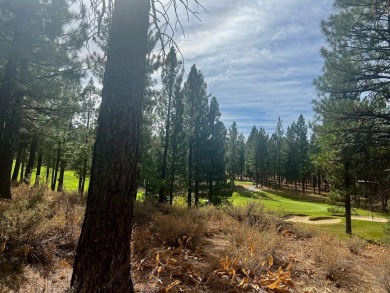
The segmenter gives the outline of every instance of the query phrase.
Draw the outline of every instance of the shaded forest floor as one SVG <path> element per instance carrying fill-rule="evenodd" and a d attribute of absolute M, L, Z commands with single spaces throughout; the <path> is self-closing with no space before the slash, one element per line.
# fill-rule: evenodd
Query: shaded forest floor
<path fill-rule="evenodd" d="M 358 237 L 343 239 L 323 231 L 320 226 L 287 222 L 281 213 L 269 211 L 259 203 L 250 202 L 238 207 L 226 206 L 221 208 L 207 207 L 189 211 L 185 208 L 157 205 L 146 202 L 137 204 L 134 217 L 133 250 L 133 278 L 137 292 L 324 292 L 390 292 L 390 265 L 389 248 L 383 245 L 371 244 Z M 53 193 L 43 190 L 20 187 L 14 191 L 15 199 L 11 202 L 0 202 L 1 221 L 0 258 L 0 292 L 64 292 L 69 285 L 74 254 L 80 229 L 85 201 L 76 194 Z"/>

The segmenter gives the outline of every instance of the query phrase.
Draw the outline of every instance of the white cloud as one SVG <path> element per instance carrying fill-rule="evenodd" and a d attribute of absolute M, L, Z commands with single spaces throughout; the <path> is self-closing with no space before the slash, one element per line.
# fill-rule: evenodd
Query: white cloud
<path fill-rule="evenodd" d="M 273 131 L 279 115 L 284 122 L 285 128 L 302 113 L 306 119 L 312 119 L 311 101 L 316 95 L 311 81 L 321 73 L 322 60 L 319 53 L 320 47 L 325 45 L 320 29 L 320 21 L 330 14 L 332 7 L 332 0 L 282 0 L 278 1 L 264 0 L 206 0 L 201 2 L 209 13 L 199 13 L 202 22 L 197 21 L 194 17 L 190 17 L 190 22 L 182 21 L 186 36 L 176 38 L 184 57 L 187 71 L 194 62 L 203 73 L 211 93 L 217 97 L 222 113 L 222 119 L 228 128 L 232 121 L 236 121 L 239 129 L 248 135 L 253 125 L 264 126 L 269 132 Z M 184 15 L 182 9 L 179 15 Z"/>

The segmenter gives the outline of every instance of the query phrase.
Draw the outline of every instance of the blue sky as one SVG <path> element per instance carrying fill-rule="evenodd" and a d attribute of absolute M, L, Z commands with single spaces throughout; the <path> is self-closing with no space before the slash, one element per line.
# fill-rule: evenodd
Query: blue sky
<path fill-rule="evenodd" d="M 286 129 L 302 113 L 307 121 L 312 119 L 313 114 L 311 101 L 317 96 L 312 83 L 313 79 L 320 75 L 323 62 L 319 52 L 325 41 L 320 29 L 321 20 L 326 19 L 332 11 L 332 0 L 202 0 L 201 2 L 209 12 L 199 11 L 202 22 L 191 16 L 188 23 L 186 17 L 182 18 L 185 32 L 185 38 L 178 31 L 174 37 L 184 55 L 186 74 L 194 62 L 202 72 L 208 85 L 208 91 L 217 97 L 225 126 L 229 127 L 233 121 L 237 122 L 238 129 L 247 136 L 254 125 L 264 127 L 269 133 L 273 132 L 279 115 Z"/>

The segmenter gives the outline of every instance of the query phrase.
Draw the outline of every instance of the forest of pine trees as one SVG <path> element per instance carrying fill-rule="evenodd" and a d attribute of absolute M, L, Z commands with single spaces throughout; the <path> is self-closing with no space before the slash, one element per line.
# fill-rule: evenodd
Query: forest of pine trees
<path fill-rule="evenodd" d="M 379 4 L 369 8 L 346 1 L 334 1 L 339 10 L 321 25 L 329 46 L 321 50 L 324 60 L 323 74 L 314 81 L 319 96 L 314 102 L 315 119 L 309 123 L 302 115 L 289 125 L 283 124 L 283 117 L 275 117 L 274 132 L 267 132 L 260 119 L 246 137 L 240 130 L 240 125 L 234 121 L 225 126 L 218 100 L 208 89 L 207 78 L 196 65 L 186 68 L 178 51 L 171 39 L 165 40 L 159 27 L 153 29 L 149 20 L 150 14 L 156 16 L 155 2 L 141 0 L 93 1 L 74 9 L 75 1 L 0 0 L 0 198 L 12 199 L 12 187 L 20 184 L 41 185 L 59 192 L 68 190 L 63 178 L 66 171 L 72 171 L 78 179 L 78 193 L 88 194 L 86 215 L 76 257 L 72 284 L 80 293 L 85 288 L 118 279 L 110 292 L 121 292 L 122 288 L 132 286 L 129 278 L 114 278 L 117 274 L 130 275 L 128 244 L 131 239 L 131 215 L 138 188 L 143 188 L 146 197 L 162 204 L 173 204 L 176 198 L 184 198 L 188 208 L 209 204 L 219 204 L 232 195 L 237 180 L 250 180 L 258 187 L 288 188 L 304 193 L 334 192 L 333 204 L 345 205 L 347 216 L 351 214 L 351 204 L 365 207 L 379 203 L 383 211 L 387 210 L 389 182 L 389 138 L 388 42 L 389 30 L 376 22 L 388 22 L 388 6 Z M 101 262 L 90 263 L 92 245 Z M 159 54 L 161 40 L 165 51 Z M 347 233 L 351 232 L 351 224 L 347 222 Z M 89 50 L 92 41 L 97 51 Z M 354 20 L 359 14 L 360 22 Z"/>

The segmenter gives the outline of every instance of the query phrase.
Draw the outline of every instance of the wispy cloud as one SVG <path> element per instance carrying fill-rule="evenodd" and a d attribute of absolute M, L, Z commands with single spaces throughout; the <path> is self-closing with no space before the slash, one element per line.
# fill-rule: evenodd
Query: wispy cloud
<path fill-rule="evenodd" d="M 237 121 L 238 129 L 248 135 L 254 124 L 264 127 L 269 132 L 273 132 L 277 119 L 281 117 L 286 128 L 302 113 L 307 120 L 312 118 L 311 100 L 316 96 L 311 81 L 321 73 L 322 60 L 319 53 L 320 47 L 324 45 L 324 39 L 320 31 L 320 21 L 330 14 L 332 7 L 332 0 L 283 0 L 279 1 L 261 0 L 206 0 L 201 3 L 207 8 L 208 13 L 200 13 L 201 23 L 191 16 L 190 22 L 183 21 L 186 37 L 179 36 L 176 40 L 184 56 L 187 72 L 194 62 L 203 73 L 209 90 L 219 101 L 224 123 L 229 127 L 233 121 Z"/>

